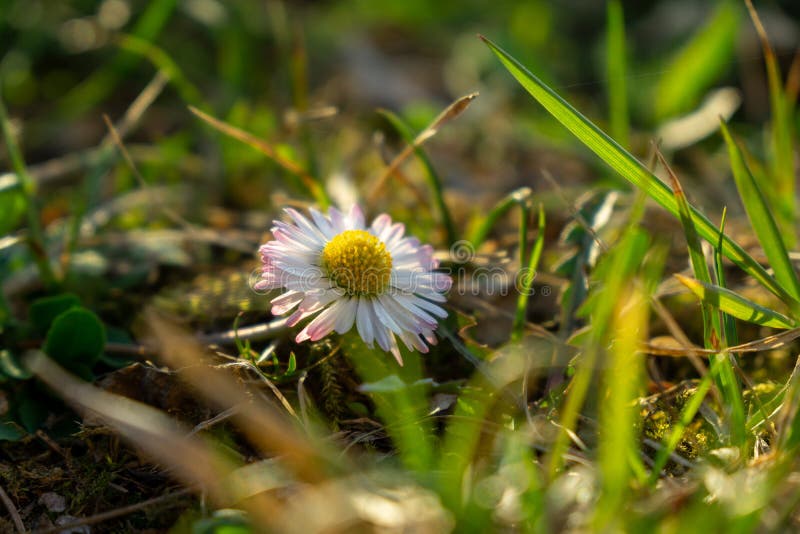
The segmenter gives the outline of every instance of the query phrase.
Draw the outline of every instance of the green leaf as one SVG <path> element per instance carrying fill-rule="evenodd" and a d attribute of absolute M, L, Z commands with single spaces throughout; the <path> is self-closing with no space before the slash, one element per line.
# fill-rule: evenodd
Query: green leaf
<path fill-rule="evenodd" d="M 56 317 L 70 309 L 79 306 L 80 302 L 77 296 L 70 293 L 66 293 L 57 295 L 45 297 L 35 300 L 31 305 L 29 309 L 29 319 L 34 329 L 34 334 L 44 336 Z"/>
<path fill-rule="evenodd" d="M 674 215 L 678 216 L 678 207 L 671 190 L 639 161 L 530 72 L 509 54 L 487 39 L 481 37 L 519 83 L 549 112 L 584 144 L 624 178 L 640 189 Z M 800 302 L 789 294 L 759 263 L 735 242 L 726 235 L 720 233 L 707 217 L 695 208 L 690 206 L 691 213 L 698 235 L 711 243 L 721 242 L 722 253 L 743 270 L 786 303 L 794 316 L 800 317 Z"/>
<path fill-rule="evenodd" d="M 73 308 L 57 316 L 48 332 L 44 347 L 44 351 L 57 362 L 72 370 L 89 368 L 95 364 L 101 356 L 106 342 L 106 335 L 104 326 L 96 314 L 84 308 Z"/>
<path fill-rule="evenodd" d="M 19 380 L 26 380 L 32 377 L 32 373 L 26 369 L 12 353 L 8 349 L 0 350 L 0 372 L 1 372 L 11 378 Z"/>
<path fill-rule="evenodd" d="M 787 329 L 797 327 L 795 321 L 775 311 L 755 303 L 727 289 L 698 281 L 676 273 L 675 277 L 703 302 L 707 302 L 716 308 L 739 319 L 763 326 Z"/>
<path fill-rule="evenodd" d="M 783 238 L 773 217 L 765 197 L 747 165 L 739 147 L 732 137 L 725 123 L 721 121 L 721 131 L 728 147 L 731 166 L 739 194 L 751 224 L 761 244 L 775 274 L 775 279 L 796 299 L 800 298 L 800 284 L 785 246 Z"/>

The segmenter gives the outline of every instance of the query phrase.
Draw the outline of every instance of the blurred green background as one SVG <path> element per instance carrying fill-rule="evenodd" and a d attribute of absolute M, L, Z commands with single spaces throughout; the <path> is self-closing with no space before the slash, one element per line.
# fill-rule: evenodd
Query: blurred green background
<path fill-rule="evenodd" d="M 528 152 L 573 142 L 532 104 L 474 36 L 482 32 L 508 50 L 602 126 L 606 117 L 605 2 L 586 0 L 549 1 L 375 2 L 362 0 L 311 2 L 187 0 L 132 1 L 128 0 L 81 1 L 3 0 L 0 9 L 0 75 L 3 97 L 19 127 L 28 163 L 35 163 L 96 145 L 106 132 L 101 112 L 116 120 L 160 68 L 166 69 L 174 80 L 127 142 L 148 142 L 164 155 L 157 167 L 162 178 L 191 176 L 217 184 L 223 174 L 235 182 L 265 163 L 254 151 L 229 149 L 213 158 L 185 104 L 194 104 L 257 135 L 301 149 L 320 139 L 336 139 L 338 149 L 315 155 L 313 165 L 330 175 L 346 156 L 345 124 L 372 125 L 376 106 L 401 112 L 419 129 L 452 99 L 475 90 L 483 95 L 464 117 L 460 132 L 444 139 L 474 149 L 472 161 L 443 149 L 433 156 L 445 162 L 441 171 L 448 183 L 467 187 L 489 167 L 501 192 L 529 171 L 526 156 L 508 153 L 515 141 L 524 142 Z M 756 123 L 767 120 L 769 109 L 760 46 L 740 2 L 683 1 L 623 2 L 627 36 L 627 80 L 632 125 L 648 139 L 666 118 L 692 110 L 713 86 L 731 85 L 742 90 L 744 106 L 738 118 Z M 800 4 L 786 0 L 758 5 L 785 73 L 789 68 L 797 43 Z M 693 72 L 678 60 L 682 50 L 704 30 L 712 34 L 699 47 Z M 228 190 L 228 202 L 253 208 L 260 196 Z M 304 113 L 323 110 L 335 105 L 340 118 L 303 121 Z M 658 97 L 679 87 L 687 94 L 671 102 Z"/>

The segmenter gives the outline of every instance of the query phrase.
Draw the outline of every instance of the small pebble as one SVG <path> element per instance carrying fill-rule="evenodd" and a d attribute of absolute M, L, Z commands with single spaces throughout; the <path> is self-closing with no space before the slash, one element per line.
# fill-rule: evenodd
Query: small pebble
<path fill-rule="evenodd" d="M 45 506 L 48 511 L 59 513 L 65 511 L 66 507 L 66 502 L 64 497 L 54 492 L 48 492 L 41 495 L 39 499 L 39 503 Z"/>
<path fill-rule="evenodd" d="M 91 530 L 90 526 L 86 525 L 76 526 L 77 527 L 65 529 L 60 531 L 59 534 L 91 534 Z M 79 520 L 80 518 L 68 515 L 63 515 L 58 517 L 55 521 L 55 525 L 58 526 L 67 525 L 74 522 Z"/>

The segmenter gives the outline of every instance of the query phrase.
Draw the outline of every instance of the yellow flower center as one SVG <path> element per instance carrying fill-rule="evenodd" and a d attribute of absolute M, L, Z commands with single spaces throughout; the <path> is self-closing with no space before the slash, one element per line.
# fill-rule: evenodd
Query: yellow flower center
<path fill-rule="evenodd" d="M 382 293 L 389 284 L 392 264 L 392 259 L 384 244 L 375 236 L 363 230 L 347 230 L 334 237 L 325 247 L 322 252 L 322 266 L 326 271 L 329 278 L 350 296 L 376 296 Z"/>

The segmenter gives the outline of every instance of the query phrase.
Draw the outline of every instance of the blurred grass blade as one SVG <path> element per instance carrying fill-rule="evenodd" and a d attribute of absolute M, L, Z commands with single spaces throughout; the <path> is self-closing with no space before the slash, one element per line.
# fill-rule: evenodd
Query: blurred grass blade
<path fill-rule="evenodd" d="M 777 443 L 780 451 L 784 451 L 792 453 L 800 446 L 800 357 L 798 357 L 793 371 L 786 384 L 781 414 L 782 421 L 776 426 L 780 429 Z"/>
<path fill-rule="evenodd" d="M 324 444 L 317 439 L 309 427 L 302 433 L 284 414 L 230 376 L 218 372 L 206 361 L 204 348 L 196 338 L 170 321 L 168 317 L 152 309 L 146 309 L 144 315 L 144 323 L 152 337 L 159 354 L 170 367 L 181 370 L 184 378 L 204 397 L 224 411 L 236 405 L 238 408 L 232 417 L 248 440 L 265 455 L 280 455 L 287 468 L 291 469 L 297 477 L 305 481 L 315 482 L 325 479 L 329 474 L 332 454 Z"/>
<path fill-rule="evenodd" d="M 82 114 L 109 95 L 120 80 L 124 78 L 136 64 L 138 57 L 126 50 L 119 52 L 113 60 L 69 91 L 59 103 L 59 111 L 66 116 L 72 117 Z M 150 42 L 154 41 L 168 22 L 174 10 L 178 4 L 178 0 L 156 0 L 147 3 L 144 11 L 130 33 L 143 41 Z"/>
<path fill-rule="evenodd" d="M 487 421 L 491 414 L 498 416 L 505 412 L 492 409 L 503 403 L 503 408 L 512 411 L 520 408 L 526 402 L 505 389 L 527 374 L 530 381 L 553 366 L 565 367 L 570 356 L 561 350 L 561 346 L 548 339 L 528 336 L 519 343 L 509 343 L 496 350 L 490 358 L 491 362 L 479 368 L 479 372 L 474 373 L 466 386 L 461 388 L 453 416 L 449 418 L 438 457 L 436 482 L 444 505 L 453 511 L 459 512 L 465 505 L 471 483 L 478 475 L 472 468 L 480 459 L 476 458 L 482 435 L 493 421 Z"/>
<path fill-rule="evenodd" d="M 592 329 L 583 347 L 582 357 L 576 365 L 577 369 L 570 384 L 568 393 L 560 411 L 560 426 L 562 430 L 558 434 L 549 454 L 547 469 L 550 480 L 554 480 L 562 466 L 569 442 L 569 433 L 575 431 L 581 411 L 597 371 L 596 367 L 604 347 L 608 345 L 611 337 L 610 333 L 613 315 L 617 303 L 644 261 L 651 244 L 649 236 L 637 224 L 628 226 L 620 240 L 598 266 L 595 271 L 599 280 L 596 290 L 591 294 L 582 307 L 590 312 Z"/>
<path fill-rule="evenodd" d="M 649 196 L 674 215 L 678 216 L 678 208 L 671 190 L 636 159 L 559 96 L 506 52 L 484 37 L 481 37 L 515 78 L 538 102 L 582 142 L 618 173 L 637 187 L 641 188 Z M 789 294 L 757 261 L 726 235 L 720 236 L 719 230 L 700 212 L 695 207 L 690 207 L 694 223 L 698 233 L 702 238 L 712 243 L 722 242 L 722 251 L 725 256 L 786 303 L 794 316 L 800 317 L 800 302 Z"/>
<path fill-rule="evenodd" d="M 544 243 L 545 217 L 545 212 L 541 204 L 538 211 L 538 233 L 527 264 L 522 263 L 524 260 L 524 241 L 520 243 L 521 255 L 520 271 L 517 283 L 518 291 L 517 306 L 512 329 L 512 341 L 517 341 L 522 338 L 526 321 L 528 302 L 531 295 L 531 289 L 535 279 Z M 522 215 L 527 219 L 528 213 L 526 209 Z M 527 231 L 524 231 L 525 235 L 523 239 L 527 240 Z M 527 230 L 527 225 L 522 225 Z"/>
<path fill-rule="evenodd" d="M 602 402 L 599 409 L 599 432 L 598 461 L 602 486 L 595 512 L 595 527 L 598 532 L 614 531 L 610 526 L 619 527 L 625 524 L 623 512 L 630 494 L 630 482 L 634 471 L 631 466 L 631 457 L 639 462 L 639 433 L 637 426 L 639 419 L 637 399 L 643 386 L 644 360 L 638 352 L 639 344 L 647 338 L 649 315 L 648 298 L 640 287 L 633 285 L 624 289 L 615 308 L 611 322 L 610 334 L 613 344 L 606 357 L 606 365 L 602 372 L 603 379 Z"/>
<path fill-rule="evenodd" d="M 688 111 L 694 107 L 703 95 L 729 66 L 734 54 L 737 34 L 740 21 L 740 9 L 735 0 L 721 0 L 706 23 L 663 69 L 662 74 L 655 87 L 655 94 L 653 98 L 655 117 L 659 121 Z"/>
<path fill-rule="evenodd" d="M 245 486 L 229 478 L 235 471 L 237 464 L 195 435 L 190 434 L 165 413 L 150 406 L 122 396 L 112 394 L 74 377 L 39 351 L 26 356 L 25 364 L 36 376 L 78 410 L 101 420 L 142 451 L 168 468 L 171 474 L 189 486 L 199 485 L 217 506 L 230 506 L 236 503 Z M 248 495 L 241 503 L 255 519 L 266 525 L 272 524 L 271 515 L 277 512 L 277 500 L 265 492 L 257 495 Z M 225 480 L 231 480 L 235 484 L 225 485 Z"/>
<path fill-rule="evenodd" d="M 793 114 L 793 102 L 789 99 L 784 87 L 777 58 L 756 10 L 750 0 L 745 0 L 748 10 L 761 42 L 766 66 L 771 108 L 771 163 L 770 168 L 775 189 L 767 191 L 775 209 L 779 225 L 783 233 L 784 241 L 788 247 L 794 247 L 796 242 L 795 220 L 796 216 L 794 147 L 792 118 Z"/>
<path fill-rule="evenodd" d="M 81 231 L 81 226 L 87 213 L 91 209 L 95 209 L 100 202 L 103 189 L 102 181 L 117 160 L 117 152 L 113 145 L 122 146 L 121 140 L 138 125 L 142 117 L 159 96 L 169 80 L 169 75 L 160 69 L 130 105 L 116 127 L 113 127 L 120 142 L 115 143 L 114 137 L 110 132 L 104 136 L 96 152 L 96 158 L 85 176 L 82 193 L 75 196 L 73 213 L 69 226 L 65 253 L 61 255 L 64 280 L 70 281 L 72 267 L 71 260 L 77 249 Z"/>
<path fill-rule="evenodd" d="M 428 417 L 428 404 L 423 379 L 422 361 L 419 352 L 402 349 L 403 366 L 398 365 L 382 351 L 367 346 L 354 330 L 342 336 L 343 350 L 363 382 L 362 391 L 369 394 L 377 406 L 379 416 L 381 417 L 405 467 L 427 477 L 433 464 L 433 450 L 431 421 Z"/>
<path fill-rule="evenodd" d="M 27 215 L 29 237 L 28 244 L 43 284 L 48 289 L 54 289 L 58 282 L 51 266 L 41 222 L 36 196 L 36 185 L 26 167 L 25 162 L 16 140 L 11 123 L 1 96 L 0 97 L 0 124 L 10 160 L 18 181 L 20 194 L 24 202 L 24 208 Z M 20 204 L 18 199 L 6 192 L 4 207 L 9 210 L 16 209 Z M 14 219 L 8 212 L 0 216 L 0 220 L 6 217 Z"/>
<path fill-rule="evenodd" d="M 511 192 L 497 203 L 469 234 L 469 241 L 476 251 L 484 242 L 493 228 L 498 223 L 499 219 L 508 213 L 510 209 L 517 205 L 524 206 L 529 200 L 532 194 L 532 190 L 528 187 L 523 187 Z"/>
<path fill-rule="evenodd" d="M 385 109 L 381 109 L 377 112 L 385 117 L 392 126 L 409 146 L 413 146 L 414 152 L 425 172 L 425 176 L 446 233 L 447 242 L 448 246 L 453 244 L 456 240 L 457 236 L 454 224 L 448 208 L 444 198 L 441 180 L 424 150 L 415 144 L 415 137 L 411 129 L 397 114 Z"/>
<path fill-rule="evenodd" d="M 306 188 L 323 209 L 330 205 L 330 198 L 318 180 L 307 173 L 300 164 L 282 155 L 269 143 L 241 129 L 224 122 L 200 110 L 193 106 L 189 106 L 189 110 L 198 117 L 224 134 L 243 142 L 261 152 L 281 167 L 300 180 L 302 186 Z"/>
<path fill-rule="evenodd" d="M 773 217 L 766 200 L 759 186 L 756 182 L 745 161 L 742 153 L 737 144 L 733 139 L 725 123 L 720 121 L 721 131 L 728 148 L 731 166 L 739 194 L 747 213 L 748 217 L 775 274 L 775 279 L 784 287 L 786 291 L 796 299 L 800 299 L 800 283 L 786 249 L 782 235 Z"/>
<path fill-rule="evenodd" d="M 739 319 L 763 326 L 788 329 L 797 326 L 793 320 L 775 311 L 755 303 L 727 289 L 712 285 L 703 283 L 697 280 L 686 277 L 679 274 L 673 275 L 692 292 L 699 299 L 703 302 L 707 302 L 716 308 Z"/>
<path fill-rule="evenodd" d="M 622 146 L 630 147 L 627 82 L 627 67 L 626 62 L 627 54 L 623 7 L 620 0 L 610 0 L 607 5 L 606 67 L 608 83 L 608 88 L 610 127 L 611 136 Z"/>
<path fill-rule="evenodd" d="M 140 55 L 145 58 L 168 77 L 181 97 L 186 103 L 198 106 L 204 106 L 200 91 L 187 79 L 180 68 L 164 50 L 148 41 L 132 35 L 119 35 L 118 42 L 119 46 L 133 54 Z"/>

